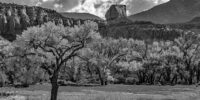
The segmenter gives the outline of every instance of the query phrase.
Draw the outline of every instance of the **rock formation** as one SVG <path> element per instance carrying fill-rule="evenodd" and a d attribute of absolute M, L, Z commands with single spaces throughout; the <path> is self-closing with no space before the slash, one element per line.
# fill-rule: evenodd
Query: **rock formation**
<path fill-rule="evenodd" d="M 37 16 L 36 21 L 37 25 L 40 25 L 44 23 L 44 18 L 45 14 L 44 10 L 40 9 L 42 10 L 39 10 L 39 12 Z"/>
<path fill-rule="evenodd" d="M 29 12 L 30 18 L 30 25 L 33 26 L 37 25 L 36 21 L 37 15 L 35 8 L 36 7 L 34 7 L 30 8 L 27 12 Z"/>
<path fill-rule="evenodd" d="M 21 34 L 27 27 L 39 25 L 43 24 L 49 21 L 55 22 L 57 24 L 62 24 L 65 26 L 71 26 L 83 24 L 84 21 L 86 21 L 86 19 L 78 19 L 65 17 L 59 13 L 58 13 L 54 10 L 52 10 L 40 7 L 20 5 L 15 4 L 11 3 L 10 4 L 6 3 L 1 3 L 0 1 L 0 35 L 9 40 L 12 41 L 15 39 L 16 35 L 17 34 Z M 99 20 L 98 20 L 94 20 L 92 21 L 99 22 Z"/>
<path fill-rule="evenodd" d="M 26 28 L 30 26 L 30 19 L 26 12 L 26 8 L 24 7 L 23 7 L 20 12 L 21 12 L 21 17 L 20 15 L 21 20 L 20 18 L 21 24 L 22 28 L 21 26 L 22 30 L 28 29 Z"/>
<path fill-rule="evenodd" d="M 14 29 L 16 34 L 20 34 L 21 32 L 21 25 L 22 27 L 20 16 L 18 15 L 18 11 L 15 7 L 14 10 L 13 15 L 14 21 L 14 25 L 15 25 Z"/>
<path fill-rule="evenodd" d="M 5 31 L 6 27 L 7 21 L 5 13 L 5 8 L 0 8 L 0 34 L 3 34 L 6 30 Z"/>
<path fill-rule="evenodd" d="M 6 30 L 6 34 L 14 34 L 15 30 L 15 23 L 13 11 L 11 7 L 7 10 L 7 21 Z M 4 32 L 4 34 L 5 34 L 5 33 Z"/>
<path fill-rule="evenodd" d="M 107 20 L 107 21 L 114 20 L 120 18 L 122 18 L 127 17 L 126 10 L 126 5 L 112 5 L 107 12 L 105 16 Z"/>
<path fill-rule="evenodd" d="M 115 24 L 124 23 L 122 24 L 127 24 L 131 22 L 127 17 L 126 10 L 126 5 L 112 5 L 107 12 L 105 16 L 108 24 L 110 25 Z"/>

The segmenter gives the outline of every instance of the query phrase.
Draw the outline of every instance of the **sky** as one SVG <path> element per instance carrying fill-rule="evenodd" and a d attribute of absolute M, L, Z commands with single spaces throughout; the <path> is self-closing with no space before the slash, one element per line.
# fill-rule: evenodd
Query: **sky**
<path fill-rule="evenodd" d="M 39 6 L 47 8 L 54 9 L 57 11 L 62 12 L 73 12 L 86 13 L 90 13 L 98 16 L 102 18 L 104 18 L 104 16 L 106 12 L 112 4 L 122 4 L 127 5 L 127 14 L 130 15 L 135 14 L 148 9 L 152 8 L 152 7 L 166 2 L 170 0 L 0 0 L 1 2 L 12 3 L 23 4 L 21 5 Z"/>

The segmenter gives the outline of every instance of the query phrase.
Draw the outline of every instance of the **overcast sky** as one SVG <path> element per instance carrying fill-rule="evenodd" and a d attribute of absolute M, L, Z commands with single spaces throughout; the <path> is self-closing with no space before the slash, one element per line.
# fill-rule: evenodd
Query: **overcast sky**
<path fill-rule="evenodd" d="M 170 0 L 0 0 L 2 2 L 12 2 L 20 4 L 33 5 L 41 6 L 47 8 L 54 9 L 61 12 L 67 11 L 70 12 L 84 12 L 93 14 L 99 16 L 103 18 L 105 14 L 105 13 L 112 4 L 123 4 L 127 5 L 127 12 L 129 15 L 137 13 L 148 9 L 151 8 L 156 5 L 169 1 Z"/>

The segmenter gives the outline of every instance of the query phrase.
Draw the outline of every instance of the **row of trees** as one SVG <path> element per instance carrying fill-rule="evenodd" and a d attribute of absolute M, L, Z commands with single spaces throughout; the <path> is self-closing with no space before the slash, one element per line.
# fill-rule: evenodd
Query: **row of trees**
<path fill-rule="evenodd" d="M 144 23 L 146 22 L 136 22 L 136 24 L 129 25 L 125 26 L 108 26 L 105 31 L 103 27 L 100 27 L 100 31 L 102 36 L 105 37 L 110 37 L 118 39 L 121 38 L 130 38 L 139 40 L 143 40 L 156 41 L 154 40 L 161 41 L 165 41 L 169 40 L 173 41 L 174 39 L 179 37 L 184 31 L 182 29 L 178 28 L 174 28 L 167 25 L 152 24 L 148 24 L 146 21 L 147 24 Z"/>
<path fill-rule="evenodd" d="M 0 44 L 0 65 L 1 85 L 8 84 L 14 84 L 19 83 L 27 86 L 31 84 L 35 84 L 41 82 L 48 82 L 52 84 L 51 96 L 51 100 L 56 100 L 58 91 L 59 83 L 64 80 L 71 81 L 77 83 L 98 83 L 102 85 L 106 85 L 110 82 L 118 83 L 141 84 L 192 84 L 200 81 L 200 57 L 199 53 L 200 39 L 200 35 L 193 32 L 189 32 L 179 33 L 182 35 L 173 41 L 162 41 L 150 43 L 143 41 L 128 39 L 122 39 L 101 38 L 98 32 L 98 27 L 96 23 L 92 22 L 86 22 L 82 25 L 73 27 L 65 27 L 62 25 L 56 25 L 50 22 L 43 25 L 29 28 L 26 32 L 25 30 L 22 35 L 18 36 L 16 40 L 11 43 L 8 41 L 1 39 Z"/>

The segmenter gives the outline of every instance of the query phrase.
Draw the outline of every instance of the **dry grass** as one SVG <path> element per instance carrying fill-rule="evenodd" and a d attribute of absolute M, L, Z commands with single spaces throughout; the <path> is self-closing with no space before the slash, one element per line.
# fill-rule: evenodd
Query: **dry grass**
<path fill-rule="evenodd" d="M 173 87 L 166 89 L 161 89 L 158 87 L 154 87 L 155 90 L 151 90 L 145 91 L 145 89 L 142 90 L 144 91 L 138 90 L 138 92 L 134 90 L 135 93 L 134 94 L 132 90 L 129 94 L 126 90 L 125 92 L 121 91 L 119 92 L 103 91 L 92 89 L 82 89 L 80 86 L 80 91 L 76 92 L 72 92 L 60 91 L 58 98 L 58 100 L 200 100 L 200 93 L 199 89 L 191 88 L 187 88 Z M 20 95 L 22 95 L 22 97 L 17 99 L 10 99 L 13 97 L 7 97 L 9 98 L 3 100 L 49 100 L 49 92 L 45 91 L 37 90 L 29 91 L 31 90 L 21 90 L 17 89 L 15 93 L 15 94 Z M 5 92 L 6 90 L 10 91 L 14 89 L 12 89 L 8 90 L 8 89 L 4 89 Z M 146 87 L 144 87 L 147 89 L 150 89 Z M 17 96 L 13 96 L 16 98 L 17 98 Z M 143 87 L 141 86 L 141 88 L 145 88 Z M 0 91 L 2 90 L 1 88 Z"/>

